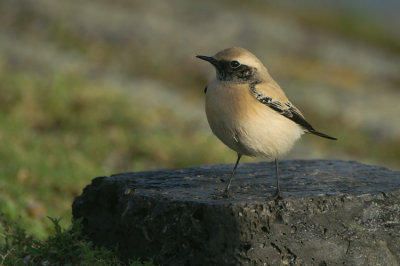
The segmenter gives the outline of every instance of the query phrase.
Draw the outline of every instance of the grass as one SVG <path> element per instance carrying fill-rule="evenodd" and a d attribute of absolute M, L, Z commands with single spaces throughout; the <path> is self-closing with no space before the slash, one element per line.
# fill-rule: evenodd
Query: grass
<path fill-rule="evenodd" d="M 240 1 L 235 1 L 235 3 L 245 9 L 251 9 L 253 13 L 264 14 L 266 13 L 286 15 L 304 25 L 309 29 L 314 29 L 336 35 L 343 39 L 358 41 L 362 43 L 377 47 L 397 54 L 400 52 L 400 39 L 398 34 L 393 34 L 384 24 L 379 16 L 374 16 L 372 10 L 368 10 L 362 7 L 354 8 L 340 8 L 341 4 L 337 5 L 330 3 L 328 5 L 319 3 L 317 1 L 304 3 L 303 5 L 288 3 L 277 3 L 271 2 L 260 5 L 260 1 L 256 0 L 244 3 Z"/>
<path fill-rule="evenodd" d="M 49 218 L 52 224 L 54 232 L 45 240 L 38 239 L 28 234 L 18 222 L 11 222 L 4 217 L 0 217 L 1 229 L 0 230 L 3 240 L 0 244 L 0 265 L 96 265 L 124 265 L 141 266 L 139 265 L 149 266 L 154 265 L 151 259 L 143 261 L 138 260 L 122 261 L 119 259 L 117 250 L 110 250 L 103 247 L 97 247 L 91 242 L 84 238 L 82 234 L 82 226 L 79 220 L 75 220 L 68 229 L 63 229 L 60 224 L 60 219 Z"/>
<path fill-rule="evenodd" d="M 396 35 L 392 34 L 380 23 L 379 19 L 369 16 L 361 12 L 357 13 L 340 11 L 330 12 L 322 12 L 318 9 L 313 12 L 308 11 L 306 12 L 296 12 L 296 16 L 299 22 L 307 24 L 308 26 L 317 28 L 324 31 L 331 31 L 347 39 L 360 41 L 395 53 L 400 53 L 400 38 Z"/>
<path fill-rule="evenodd" d="M 203 136 L 195 125 L 190 125 L 163 107 L 144 108 L 139 100 L 127 96 L 127 92 L 117 88 L 108 87 L 72 74 L 47 78 L 24 72 L 20 72 L 3 67 L 0 76 L 0 121 L 1 126 L 0 139 L 3 144 L 0 150 L 0 201 L 1 211 L 15 219 L 21 218 L 22 224 L 31 233 L 39 237 L 46 237 L 49 228 L 44 222 L 46 216 L 63 217 L 62 225 L 66 226 L 71 217 L 71 202 L 93 178 L 119 172 L 168 167 L 173 168 L 213 161 L 228 161 L 229 151 L 215 140 Z M 182 138 L 192 145 L 190 150 L 181 145 Z"/>
<path fill-rule="evenodd" d="M 0 265 L 18 265 L 28 261 L 30 265 L 76 264 L 85 265 L 120 265 L 116 252 L 94 247 L 92 243 L 78 239 L 80 229 L 79 224 L 71 223 L 71 205 L 73 200 L 94 177 L 108 175 L 113 173 L 165 167 L 181 167 L 206 161 L 228 161 L 229 151 L 215 140 L 204 137 L 193 124 L 189 125 L 163 107 L 148 108 L 144 111 L 141 101 L 127 96 L 127 91 L 97 83 L 75 74 L 67 74 L 46 78 L 27 71 L 19 71 L 0 64 L 0 138 L 2 145 L 0 152 L 0 213 L 8 219 L 2 218 Z M 191 150 L 181 144 L 183 138 L 191 145 Z M 51 224 L 46 217 L 63 217 L 63 219 L 51 219 Z M 64 231 L 62 227 L 71 227 Z M 142 265 L 136 262 L 130 265 Z"/>

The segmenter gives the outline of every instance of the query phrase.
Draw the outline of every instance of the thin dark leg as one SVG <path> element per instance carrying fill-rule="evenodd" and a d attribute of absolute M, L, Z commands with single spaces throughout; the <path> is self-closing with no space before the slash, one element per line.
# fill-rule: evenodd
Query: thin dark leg
<path fill-rule="evenodd" d="M 282 199 L 282 195 L 280 190 L 279 181 L 279 174 L 278 163 L 278 159 L 275 159 L 276 176 L 276 191 L 274 195 L 274 198 L 277 199 Z"/>
<path fill-rule="evenodd" d="M 236 169 L 239 163 L 240 159 L 242 155 L 238 153 L 238 155 L 237 160 L 232 173 L 230 177 L 229 181 L 225 190 L 224 195 L 227 197 L 229 197 L 230 189 L 231 184 L 234 176 L 235 174 Z"/>

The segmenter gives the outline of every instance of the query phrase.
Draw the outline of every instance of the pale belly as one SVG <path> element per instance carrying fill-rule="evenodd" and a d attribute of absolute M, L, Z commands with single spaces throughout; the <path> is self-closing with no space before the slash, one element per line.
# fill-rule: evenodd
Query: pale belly
<path fill-rule="evenodd" d="M 281 115 L 267 106 L 260 103 L 245 91 L 242 93 L 229 92 L 221 95 L 222 91 L 212 90 L 207 92 L 206 101 L 206 113 L 209 124 L 214 134 L 227 146 L 238 153 L 243 155 L 267 158 L 278 158 L 288 152 L 296 141 L 303 133 L 302 128 L 291 120 Z"/>

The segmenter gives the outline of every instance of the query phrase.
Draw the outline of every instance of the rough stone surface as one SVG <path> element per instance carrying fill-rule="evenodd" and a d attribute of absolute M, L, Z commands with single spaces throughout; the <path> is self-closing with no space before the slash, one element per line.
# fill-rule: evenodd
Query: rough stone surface
<path fill-rule="evenodd" d="M 394 172 L 381 167 L 369 166 L 354 162 L 313 160 L 309 161 L 284 161 L 280 163 L 283 200 L 275 201 L 270 198 L 275 189 L 274 164 L 268 163 L 240 164 L 236 178 L 233 182 L 231 198 L 227 199 L 221 196 L 233 165 L 213 165 L 190 167 L 178 170 L 163 170 L 121 174 L 95 178 L 73 203 L 73 218 L 83 218 L 85 232 L 96 244 L 114 247 L 118 246 L 123 258 L 151 257 L 163 265 L 349 265 L 398 265 L 400 261 L 400 172 Z"/>

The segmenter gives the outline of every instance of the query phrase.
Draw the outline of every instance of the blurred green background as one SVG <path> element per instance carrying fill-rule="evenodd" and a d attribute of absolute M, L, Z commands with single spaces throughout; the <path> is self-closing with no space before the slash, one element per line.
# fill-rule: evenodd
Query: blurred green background
<path fill-rule="evenodd" d="M 97 1 L 11 0 L 0 0 L 0 210 L 4 216 L 20 220 L 31 234 L 41 237 L 48 235 L 50 223 L 45 216 L 62 217 L 65 225 L 70 223 L 72 201 L 93 178 L 121 172 L 161 168 L 176 168 L 199 164 L 233 163 L 236 155 L 222 144 L 211 134 L 204 112 L 204 87 L 215 74 L 211 66 L 195 58 L 196 54 L 211 55 L 227 47 L 240 46 L 247 48 L 262 60 L 290 98 L 316 129 L 339 138 L 338 143 L 308 135 L 304 136 L 286 158 L 308 159 L 312 158 L 354 160 L 400 170 L 400 51 L 399 4 L 395 1 L 337 1 L 323 4 L 309 0 L 300 3 L 256 1 L 161 1 L 101 0 Z"/>

